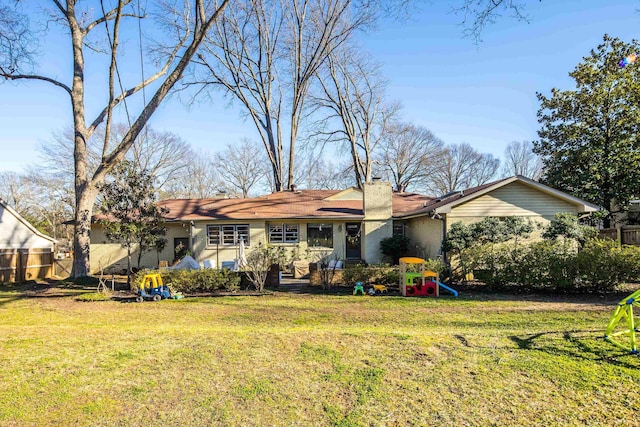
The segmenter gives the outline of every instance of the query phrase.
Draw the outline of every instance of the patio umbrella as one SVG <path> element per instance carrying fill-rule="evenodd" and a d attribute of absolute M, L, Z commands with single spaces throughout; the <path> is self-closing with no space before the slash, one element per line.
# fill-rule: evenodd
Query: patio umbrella
<path fill-rule="evenodd" d="M 245 255 L 245 245 L 244 240 L 242 237 L 240 240 L 239 247 L 238 266 L 239 270 L 245 267 L 247 263 Z"/>

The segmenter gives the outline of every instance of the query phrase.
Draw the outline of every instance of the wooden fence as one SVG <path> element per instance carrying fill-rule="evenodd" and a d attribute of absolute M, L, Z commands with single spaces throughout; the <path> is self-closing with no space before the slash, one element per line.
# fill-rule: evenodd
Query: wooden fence
<path fill-rule="evenodd" d="M 11 282 L 21 282 L 29 280 L 52 277 L 53 273 L 53 264 L 54 258 L 52 250 L 48 249 L 0 249 L 0 283 Z"/>
<path fill-rule="evenodd" d="M 599 238 L 607 238 L 615 240 L 621 244 L 640 246 L 640 226 L 625 226 L 621 228 L 615 228 L 603 229 L 599 231 Z"/>

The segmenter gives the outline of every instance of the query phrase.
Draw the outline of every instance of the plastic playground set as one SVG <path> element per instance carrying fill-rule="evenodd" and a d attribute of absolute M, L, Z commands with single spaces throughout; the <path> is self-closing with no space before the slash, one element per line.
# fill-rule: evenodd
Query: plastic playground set
<path fill-rule="evenodd" d="M 610 342 L 618 347 L 629 351 L 633 354 L 639 354 L 637 346 L 636 333 L 640 331 L 634 319 L 633 306 L 640 307 L 640 289 L 633 293 L 619 302 L 607 326 L 604 339 Z M 619 338 L 627 337 L 629 345 L 624 344 Z"/>
<path fill-rule="evenodd" d="M 430 270 L 426 270 L 426 262 L 424 259 L 415 257 L 404 257 L 399 259 L 400 269 L 400 291 L 403 296 L 422 296 L 439 297 L 441 289 L 452 294 L 453 296 L 458 297 L 458 292 L 450 287 L 440 282 L 438 273 Z"/>
<path fill-rule="evenodd" d="M 436 297 L 440 296 L 440 289 L 450 293 L 454 296 L 458 298 L 458 292 L 450 287 L 440 282 L 438 273 L 426 269 L 426 262 L 424 259 L 415 257 L 404 257 L 399 259 L 400 267 L 400 281 L 399 286 L 402 296 L 409 297 Z M 356 282 L 352 295 L 362 294 L 374 295 L 387 293 L 387 287 L 384 285 L 374 284 L 370 289 L 365 290 L 362 282 Z"/>

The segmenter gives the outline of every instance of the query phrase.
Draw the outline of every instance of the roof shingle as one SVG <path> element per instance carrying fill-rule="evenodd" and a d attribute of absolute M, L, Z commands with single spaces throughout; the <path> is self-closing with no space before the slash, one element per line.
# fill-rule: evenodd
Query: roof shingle
<path fill-rule="evenodd" d="M 170 221 L 181 221 L 215 219 L 223 220 L 228 219 L 282 219 L 293 218 L 360 219 L 364 217 L 362 200 L 327 200 L 327 198 L 340 192 L 336 190 L 302 190 L 293 192 L 289 191 L 279 192 L 252 198 L 240 199 L 236 198 L 214 199 L 171 199 L 160 201 L 157 205 L 168 209 L 169 213 L 164 217 Z M 434 198 L 414 193 L 393 193 L 393 215 L 397 216 L 414 211 L 424 206 L 425 202 L 430 202 Z"/>

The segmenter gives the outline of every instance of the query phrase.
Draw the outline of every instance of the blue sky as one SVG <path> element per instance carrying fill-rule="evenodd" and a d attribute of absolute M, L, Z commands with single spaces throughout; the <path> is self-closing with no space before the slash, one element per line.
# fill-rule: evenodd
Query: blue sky
<path fill-rule="evenodd" d="M 376 31 L 363 37 L 364 47 L 383 65 L 382 69 L 389 81 L 389 98 L 401 102 L 405 119 L 428 128 L 447 143 L 467 142 L 479 150 L 501 156 L 507 144 L 515 140 L 535 140 L 538 127 L 536 91 L 548 94 L 553 86 L 568 90 L 574 85 L 568 74 L 585 55 L 602 41 L 603 34 L 607 33 L 627 41 L 639 37 L 640 1 L 605 1 L 549 0 L 525 2 L 530 23 L 513 20 L 506 16 L 486 28 L 480 46 L 462 37 L 461 17 L 450 13 L 451 6 L 462 1 L 428 1 L 408 22 L 383 22 Z M 62 90 L 40 82 L 0 85 L 0 170 L 20 171 L 37 157 L 36 144 L 50 141 L 52 132 L 72 124 L 68 99 Z M 195 148 L 216 151 L 245 137 L 256 139 L 253 125 L 240 119 L 240 110 L 219 97 L 213 104 L 202 103 L 187 109 L 175 96 L 157 111 L 150 123 L 154 129 L 171 131 L 179 135 Z M 42 58 L 41 70 L 64 80 L 69 66 L 66 42 L 52 34 Z"/>

